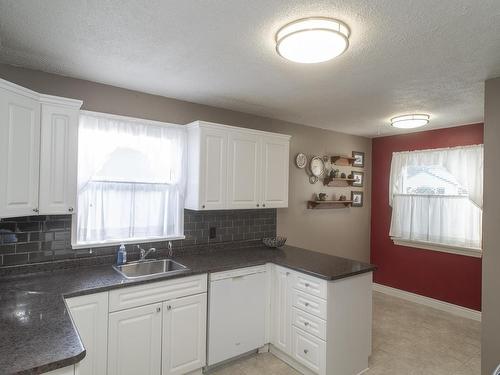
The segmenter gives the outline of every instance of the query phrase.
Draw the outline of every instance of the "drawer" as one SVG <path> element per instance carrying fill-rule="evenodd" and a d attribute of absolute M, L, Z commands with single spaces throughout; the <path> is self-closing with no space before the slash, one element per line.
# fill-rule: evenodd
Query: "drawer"
<path fill-rule="evenodd" d="M 292 355 L 294 359 L 317 374 L 325 375 L 326 369 L 326 343 L 322 340 L 303 331 L 293 326 L 292 333 Z"/>
<path fill-rule="evenodd" d="M 109 294 L 109 311 L 111 312 L 145 305 L 169 300 L 181 297 L 207 292 L 207 274 L 183 277 L 157 282 L 143 284 L 110 291 Z"/>
<path fill-rule="evenodd" d="M 296 308 L 292 308 L 292 324 L 297 327 L 321 339 L 326 341 L 326 321 L 322 319 Z"/>
<path fill-rule="evenodd" d="M 326 319 L 327 315 L 327 304 L 325 300 L 318 298 L 297 290 L 292 290 L 292 305 L 297 308 L 307 312 L 323 319 Z"/>
<path fill-rule="evenodd" d="M 320 298 L 327 299 L 327 282 L 324 280 L 304 274 L 295 272 L 294 275 L 293 288 L 304 292 Z"/>

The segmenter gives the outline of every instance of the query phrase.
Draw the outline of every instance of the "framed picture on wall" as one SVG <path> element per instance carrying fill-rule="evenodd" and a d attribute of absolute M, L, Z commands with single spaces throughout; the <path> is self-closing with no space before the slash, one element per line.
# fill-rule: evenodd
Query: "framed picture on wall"
<path fill-rule="evenodd" d="M 359 187 L 363 187 L 364 177 L 364 172 L 354 171 L 351 172 L 351 173 L 355 181 L 352 182 L 352 186 Z"/>
<path fill-rule="evenodd" d="M 352 153 L 352 158 L 353 156 L 354 160 L 352 165 L 355 167 L 364 167 L 365 161 L 365 154 L 364 152 L 354 151 Z"/>
<path fill-rule="evenodd" d="M 351 191 L 352 208 L 353 207 L 362 207 L 363 205 L 363 192 L 359 191 Z"/>

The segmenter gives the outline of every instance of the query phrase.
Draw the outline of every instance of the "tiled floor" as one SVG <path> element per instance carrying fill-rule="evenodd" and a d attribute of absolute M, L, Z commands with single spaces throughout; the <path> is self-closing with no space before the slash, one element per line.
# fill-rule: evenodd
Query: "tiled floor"
<path fill-rule="evenodd" d="M 480 323 L 467 319 L 461 318 L 430 308 L 378 293 L 374 292 L 373 353 L 370 359 L 370 370 L 364 374 L 374 375 L 480 375 Z M 248 357 L 229 364 L 215 371 L 212 375 L 294 375 L 298 373 L 271 354 L 262 354 Z"/>

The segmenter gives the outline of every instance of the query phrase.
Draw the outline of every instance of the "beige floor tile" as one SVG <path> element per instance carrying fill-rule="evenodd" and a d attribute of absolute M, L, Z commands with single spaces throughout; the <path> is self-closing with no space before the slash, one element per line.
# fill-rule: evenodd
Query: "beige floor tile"
<path fill-rule="evenodd" d="M 370 369 L 364 374 L 374 375 L 480 375 L 480 322 L 458 317 L 424 306 L 405 301 L 397 298 L 374 292 L 373 317 L 373 352 L 369 362 Z M 300 374 L 268 352 L 243 358 L 215 370 L 210 374 L 219 375 L 295 375 Z"/>

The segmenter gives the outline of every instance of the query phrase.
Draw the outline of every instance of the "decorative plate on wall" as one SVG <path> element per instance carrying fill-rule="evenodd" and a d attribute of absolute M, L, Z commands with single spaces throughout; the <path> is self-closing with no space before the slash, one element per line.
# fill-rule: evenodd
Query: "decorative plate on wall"
<path fill-rule="evenodd" d="M 297 167 L 303 169 L 307 164 L 307 158 L 305 154 L 303 153 L 298 153 L 296 157 L 296 163 Z"/>
<path fill-rule="evenodd" d="M 323 160 L 320 158 L 316 156 L 311 159 L 310 164 L 310 169 L 313 176 L 319 177 L 323 174 L 325 170 L 325 166 Z"/>
<path fill-rule="evenodd" d="M 312 184 L 314 184 L 318 181 L 318 177 L 316 176 L 310 176 L 309 178 L 309 182 Z"/>

